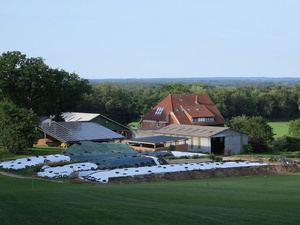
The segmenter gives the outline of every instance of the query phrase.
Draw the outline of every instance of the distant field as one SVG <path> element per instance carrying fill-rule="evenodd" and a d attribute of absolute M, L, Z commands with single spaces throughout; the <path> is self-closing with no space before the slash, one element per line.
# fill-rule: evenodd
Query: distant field
<path fill-rule="evenodd" d="M 276 134 L 275 137 L 281 137 L 285 135 L 288 135 L 288 130 L 290 121 L 283 121 L 279 122 L 268 122 L 269 125 L 273 128 L 273 132 Z"/>
<path fill-rule="evenodd" d="M 212 224 L 224 225 L 229 224 L 252 224 L 283 224 L 298 225 L 300 220 L 299 210 L 300 206 L 300 174 L 279 176 L 268 176 L 265 181 L 264 176 L 232 178 L 216 178 L 168 182 L 137 184 L 111 185 L 85 185 L 61 183 L 56 183 L 38 180 L 34 180 L 34 191 L 32 187 L 32 180 L 12 178 L 0 175 L 0 220 L 2 225 L 19 224 L 25 225 L 34 224 L 52 225 L 69 224 L 75 225 L 80 224 L 103 224 L 107 225 L 150 224 L 203 224 L 207 225 Z"/>

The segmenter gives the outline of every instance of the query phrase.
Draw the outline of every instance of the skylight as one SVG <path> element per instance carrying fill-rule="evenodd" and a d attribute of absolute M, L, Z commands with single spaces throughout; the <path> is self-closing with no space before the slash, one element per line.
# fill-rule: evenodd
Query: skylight
<path fill-rule="evenodd" d="M 163 111 L 164 107 L 158 107 L 155 113 L 155 115 L 161 115 L 161 114 Z"/>

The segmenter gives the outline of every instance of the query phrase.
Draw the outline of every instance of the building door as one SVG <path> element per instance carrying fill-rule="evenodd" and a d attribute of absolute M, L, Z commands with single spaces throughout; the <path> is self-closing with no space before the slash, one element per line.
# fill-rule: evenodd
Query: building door
<path fill-rule="evenodd" d="M 225 137 L 218 137 L 214 138 L 211 138 L 211 153 L 215 154 L 216 155 L 224 155 L 225 151 Z"/>

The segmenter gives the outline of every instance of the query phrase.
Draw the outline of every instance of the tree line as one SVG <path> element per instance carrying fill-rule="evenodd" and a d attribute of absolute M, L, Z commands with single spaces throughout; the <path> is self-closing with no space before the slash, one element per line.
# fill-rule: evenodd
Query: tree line
<path fill-rule="evenodd" d="M 245 115 L 250 117 L 255 116 L 260 116 L 268 120 L 277 120 L 294 119 L 300 117 L 299 105 L 300 105 L 300 85 L 284 86 L 277 85 L 272 87 L 268 86 L 218 87 L 212 87 L 202 83 L 184 84 L 177 83 L 173 84 L 153 85 L 147 87 L 147 85 L 140 87 L 138 83 L 123 87 L 118 84 L 106 83 L 95 85 L 94 84 L 89 92 L 84 93 L 83 102 L 75 109 L 78 111 L 95 113 L 97 112 L 107 116 L 121 123 L 126 124 L 132 121 L 137 121 L 152 108 L 167 96 L 171 94 L 207 93 L 215 104 L 225 119 L 229 120 L 234 117 Z"/>
<path fill-rule="evenodd" d="M 300 101 L 300 88 L 298 84 L 293 85 L 257 86 L 252 85 L 232 87 L 213 86 L 206 83 L 113 83 L 89 84 L 88 80 L 80 78 L 77 74 L 68 72 L 62 69 L 52 68 L 45 64 L 43 58 L 30 58 L 18 51 L 3 53 L 0 57 L 0 146 L 5 147 L 15 152 L 25 148 L 37 139 L 35 127 L 39 125 L 39 117 L 54 115 L 57 121 L 61 120 L 61 113 L 73 111 L 91 113 L 100 113 L 122 124 L 126 125 L 133 121 L 137 121 L 158 103 L 170 94 L 207 93 L 230 125 L 250 134 L 256 143 L 268 144 L 273 141 L 273 134 L 266 125 L 265 119 L 273 120 L 295 119 L 300 117 L 299 109 Z M 266 129 L 258 137 L 254 136 L 259 132 L 250 125 L 254 123 L 259 124 L 262 129 Z M 270 136 L 263 137 L 266 131 Z M 300 126 L 300 120 L 295 126 Z"/>

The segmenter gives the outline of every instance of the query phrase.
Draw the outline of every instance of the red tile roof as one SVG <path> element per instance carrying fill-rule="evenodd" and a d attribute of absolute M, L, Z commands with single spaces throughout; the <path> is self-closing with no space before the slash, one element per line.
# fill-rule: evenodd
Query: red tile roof
<path fill-rule="evenodd" d="M 212 125 L 223 124 L 227 123 L 207 94 L 170 94 L 157 105 L 143 117 L 141 123 L 145 120 L 158 121 L 166 121 L 172 123 L 186 124 L 197 125 Z M 214 122 L 202 122 L 192 123 L 192 118 L 214 118 Z M 161 109 L 157 111 L 158 108 L 164 108 L 160 114 Z"/>

